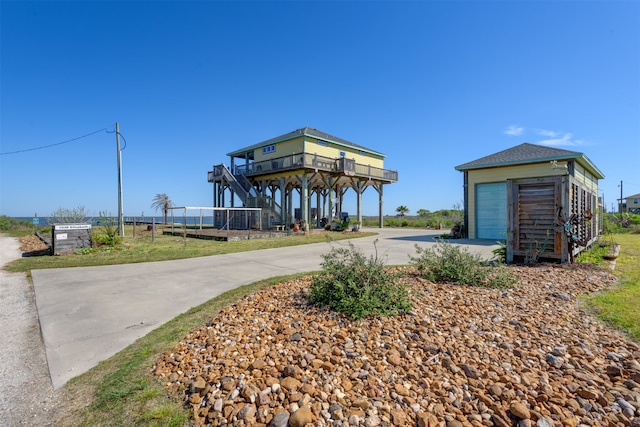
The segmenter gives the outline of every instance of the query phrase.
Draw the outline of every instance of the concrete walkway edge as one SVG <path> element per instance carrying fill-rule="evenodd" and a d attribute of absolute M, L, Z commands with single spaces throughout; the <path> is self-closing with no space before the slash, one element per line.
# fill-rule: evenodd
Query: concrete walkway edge
<path fill-rule="evenodd" d="M 329 243 L 314 244 L 171 261 L 92 267 L 33 270 L 32 274 L 36 297 L 36 303 L 52 382 L 55 389 L 64 385 L 68 380 L 89 370 L 99 362 L 112 356 L 149 332 L 184 312 L 234 288 L 270 277 L 320 269 L 321 254 L 329 252 Z M 372 229 L 367 231 L 379 232 L 378 236 L 335 242 L 334 245 L 348 245 L 349 241 L 368 255 L 376 253 L 389 265 L 408 264 L 410 255 L 415 255 L 415 245 L 428 246 L 435 244 L 439 231 L 408 229 Z M 488 259 L 492 257 L 491 250 L 498 246 L 495 241 L 482 241 L 452 240 L 451 243 L 462 245 Z"/>

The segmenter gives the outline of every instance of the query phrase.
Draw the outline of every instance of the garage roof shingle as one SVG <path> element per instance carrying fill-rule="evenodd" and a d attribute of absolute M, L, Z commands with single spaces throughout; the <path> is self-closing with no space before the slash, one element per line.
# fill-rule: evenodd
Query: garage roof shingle
<path fill-rule="evenodd" d="M 461 171 L 525 164 L 547 162 L 555 160 L 576 160 L 591 171 L 597 178 L 601 179 L 605 177 L 600 170 L 589 160 L 587 156 L 580 152 L 526 143 L 519 145 L 484 157 L 456 166 L 455 169 Z"/>

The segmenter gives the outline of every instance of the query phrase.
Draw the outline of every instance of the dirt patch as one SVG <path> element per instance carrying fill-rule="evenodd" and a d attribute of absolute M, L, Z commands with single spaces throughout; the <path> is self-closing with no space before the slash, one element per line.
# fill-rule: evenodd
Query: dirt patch
<path fill-rule="evenodd" d="M 31 256 L 50 255 L 50 249 L 49 245 L 44 242 L 38 237 L 35 235 L 29 235 L 21 238 L 20 241 L 20 249 L 23 253 L 22 257 L 23 256 Z"/>

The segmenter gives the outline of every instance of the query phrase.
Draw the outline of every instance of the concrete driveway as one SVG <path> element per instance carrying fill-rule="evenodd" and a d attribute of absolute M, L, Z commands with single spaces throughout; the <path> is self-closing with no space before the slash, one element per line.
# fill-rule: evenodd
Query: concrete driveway
<path fill-rule="evenodd" d="M 36 297 L 37 309 L 53 386 L 56 390 L 70 379 L 87 371 L 99 362 L 112 356 L 152 330 L 193 307 L 201 304 L 231 289 L 269 277 L 316 270 L 321 266 L 321 254 L 329 252 L 329 243 L 315 244 L 172 261 L 93 267 L 33 270 L 32 274 Z M 429 246 L 435 244 L 439 231 L 407 229 L 370 229 L 365 231 L 379 232 L 378 236 L 335 242 L 334 245 L 346 245 L 351 242 L 366 254 L 374 254 L 376 242 L 378 256 L 384 256 L 388 265 L 408 264 L 410 255 L 416 254 L 414 245 Z M 452 240 L 451 243 L 462 245 L 488 259 L 492 257 L 491 250 L 497 247 L 496 241 L 468 240 Z"/>

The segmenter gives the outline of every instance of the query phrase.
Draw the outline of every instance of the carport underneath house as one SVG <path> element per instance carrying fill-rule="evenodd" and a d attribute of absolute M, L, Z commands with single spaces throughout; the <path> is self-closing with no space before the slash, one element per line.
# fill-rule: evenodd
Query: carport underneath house
<path fill-rule="evenodd" d="M 598 238 L 602 230 L 602 201 L 598 196 L 598 180 L 605 177 L 584 153 L 525 143 L 519 145 L 455 167 L 464 174 L 464 228 L 466 237 L 473 239 L 486 239 L 505 240 L 507 245 L 507 261 L 546 259 L 567 262 Z"/>
<path fill-rule="evenodd" d="M 213 207 L 234 206 L 238 199 L 245 208 L 263 208 L 262 224 L 266 227 L 293 223 L 300 220 L 311 226 L 320 226 L 321 217 L 331 219 L 343 210 L 343 198 L 350 188 L 356 193 L 357 199 L 356 221 L 362 222 L 362 194 L 371 186 L 378 194 L 379 216 L 379 226 L 383 227 L 383 191 L 384 185 L 396 182 L 398 178 L 398 171 L 384 169 L 384 154 L 312 128 L 306 127 L 229 153 L 230 167 L 224 164 L 214 165 L 213 170 L 208 172 L 208 182 L 213 183 Z"/>

